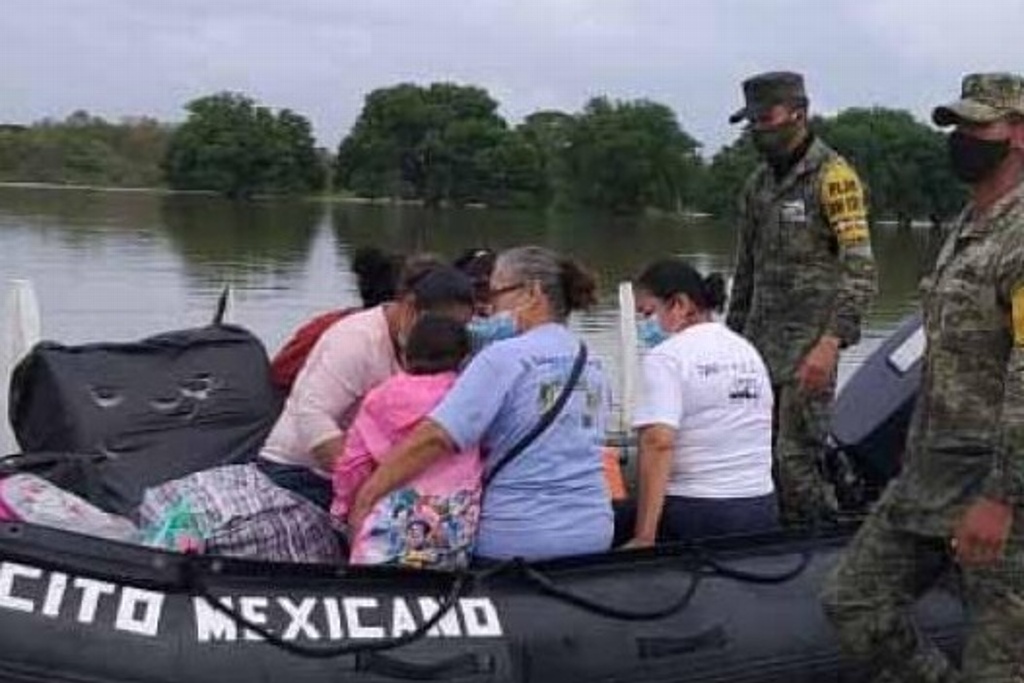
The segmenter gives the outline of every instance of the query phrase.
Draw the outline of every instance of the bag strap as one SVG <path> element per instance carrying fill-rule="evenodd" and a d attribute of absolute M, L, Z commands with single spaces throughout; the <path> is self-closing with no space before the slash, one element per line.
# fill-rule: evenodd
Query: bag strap
<path fill-rule="evenodd" d="M 581 376 L 587 361 L 588 351 L 586 344 L 581 342 L 579 350 L 568 378 L 555 402 L 543 413 L 533 428 L 511 447 L 483 478 L 483 486 L 485 490 L 491 482 L 511 461 L 517 457 L 537 439 L 554 421 L 565 407 Z"/>

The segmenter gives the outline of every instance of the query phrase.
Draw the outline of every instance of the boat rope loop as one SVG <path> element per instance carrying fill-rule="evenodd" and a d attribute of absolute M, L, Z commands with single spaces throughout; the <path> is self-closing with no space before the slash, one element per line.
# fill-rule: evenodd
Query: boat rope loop
<path fill-rule="evenodd" d="M 787 582 L 802 574 L 812 560 L 811 552 L 803 551 L 795 566 L 778 574 L 760 574 L 726 566 L 714 559 L 707 552 L 701 552 L 699 556 L 703 564 L 710 569 L 710 574 L 746 583 L 769 585 L 779 584 Z"/>
<path fill-rule="evenodd" d="M 520 568 L 523 576 L 542 593 L 592 613 L 609 618 L 622 621 L 653 621 L 663 619 L 673 615 L 686 608 L 696 593 L 703 575 L 701 571 L 692 569 L 688 570 L 690 580 L 685 590 L 679 597 L 662 607 L 647 611 L 630 610 L 606 604 L 556 585 L 550 578 L 523 562 Z"/>
<path fill-rule="evenodd" d="M 309 646 L 286 641 L 262 625 L 255 623 L 222 601 L 208 589 L 192 561 L 185 561 L 182 567 L 184 586 L 190 593 L 201 598 L 214 610 L 233 620 L 240 627 L 248 630 L 262 638 L 270 645 L 299 656 L 314 659 L 327 659 L 345 656 L 388 651 L 408 644 L 424 637 L 454 608 L 460 598 L 478 577 L 468 572 L 460 572 L 454 575 L 451 586 L 445 595 L 439 599 L 438 611 L 414 630 L 393 638 L 357 643 L 348 643 L 331 646 Z"/>
<path fill-rule="evenodd" d="M 606 604 L 556 585 L 550 578 L 521 560 L 516 560 L 518 572 L 544 594 L 601 616 L 624 621 L 652 621 L 666 618 L 686 609 L 694 596 L 703 578 L 715 576 L 746 583 L 769 585 L 785 583 L 799 576 L 810 564 L 812 557 L 809 552 L 800 553 L 800 558 L 792 568 L 777 574 L 761 574 L 726 566 L 711 557 L 707 552 L 702 551 L 697 554 L 700 566 L 688 569 L 691 579 L 685 591 L 678 597 L 663 607 L 648 611 L 629 610 Z"/>

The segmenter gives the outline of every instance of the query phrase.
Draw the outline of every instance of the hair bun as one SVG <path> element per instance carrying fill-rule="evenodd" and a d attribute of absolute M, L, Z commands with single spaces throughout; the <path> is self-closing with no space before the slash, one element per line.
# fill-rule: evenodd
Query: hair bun
<path fill-rule="evenodd" d="M 596 304 L 598 299 L 597 292 L 598 287 L 596 277 L 577 262 L 570 258 L 563 258 L 560 264 L 563 287 L 569 311 L 586 310 Z"/>
<path fill-rule="evenodd" d="M 704 295 L 708 308 L 717 312 L 721 312 L 727 299 L 726 286 L 726 281 L 723 275 L 718 272 L 712 272 L 703 279 Z"/>

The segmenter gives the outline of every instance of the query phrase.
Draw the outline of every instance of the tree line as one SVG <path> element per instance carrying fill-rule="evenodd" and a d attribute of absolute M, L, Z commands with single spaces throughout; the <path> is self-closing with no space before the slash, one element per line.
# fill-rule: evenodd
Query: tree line
<path fill-rule="evenodd" d="M 683 129 L 671 107 L 645 99 L 622 101 L 601 97 L 590 99 L 579 112 L 537 111 L 514 126 L 500 115 L 498 102 L 483 88 L 445 83 L 427 85 L 401 84 L 371 91 L 355 123 L 334 154 L 317 147 L 309 120 L 287 108 L 275 111 L 240 93 L 217 93 L 186 104 L 187 120 L 175 126 L 143 118 L 111 123 L 78 111 L 62 122 L 44 121 L 28 126 L 0 126 L 0 180 L 148 186 L 161 185 L 176 189 L 215 191 L 233 197 L 345 192 L 364 198 L 416 201 L 428 206 L 483 204 L 488 206 L 570 209 L 583 208 L 625 213 L 654 209 L 670 212 L 706 212 L 722 217 L 733 213 L 741 186 L 758 161 L 746 134 L 705 160 L 699 142 Z M 812 120 L 814 129 L 853 163 L 864 178 L 874 217 L 908 222 L 911 218 L 945 219 L 961 204 L 965 192 L 949 170 L 943 134 L 904 111 L 881 108 L 855 108 Z"/>
<path fill-rule="evenodd" d="M 45 119 L 29 126 L 0 125 L 0 182 L 30 182 L 135 187 L 157 186 L 164 183 L 164 174 L 160 166 L 173 130 L 171 126 L 150 118 L 127 119 L 113 123 L 78 110 L 62 121 Z"/>

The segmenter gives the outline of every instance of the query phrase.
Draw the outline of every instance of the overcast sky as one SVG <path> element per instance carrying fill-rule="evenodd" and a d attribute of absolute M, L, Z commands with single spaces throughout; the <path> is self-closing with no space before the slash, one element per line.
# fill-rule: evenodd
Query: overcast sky
<path fill-rule="evenodd" d="M 502 113 L 513 122 L 539 108 L 576 111 L 591 95 L 606 94 L 616 98 L 647 97 L 673 106 L 684 128 L 713 150 L 736 134 L 725 119 L 741 103 L 740 80 L 760 70 L 791 69 L 805 73 L 813 108 L 822 113 L 860 104 L 908 108 L 923 118 L 933 104 L 954 97 L 962 73 L 981 70 L 1024 70 L 1024 0 L 687 0 L 2 0 L 0 19 L 0 122 L 28 122 L 45 116 L 62 117 L 78 107 L 108 117 L 145 114 L 180 121 L 186 100 L 220 90 L 240 90 L 271 106 L 291 108 L 311 118 L 321 143 L 334 147 L 356 117 L 368 90 L 398 82 L 448 80 L 485 86 L 502 105 Z"/>

